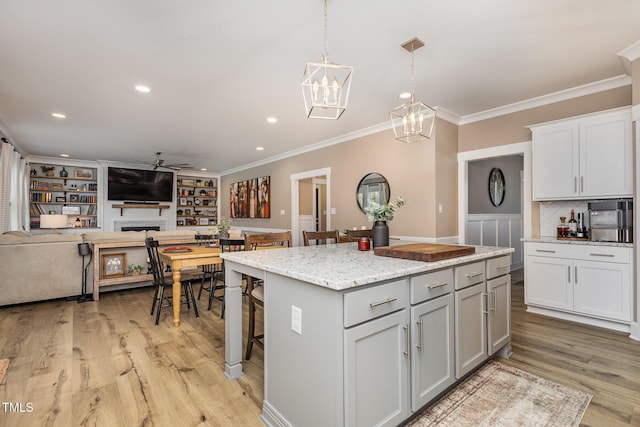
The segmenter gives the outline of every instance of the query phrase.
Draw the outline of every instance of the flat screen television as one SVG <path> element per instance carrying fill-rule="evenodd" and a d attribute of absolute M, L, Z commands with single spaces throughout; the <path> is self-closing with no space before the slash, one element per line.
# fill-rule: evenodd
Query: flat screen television
<path fill-rule="evenodd" d="M 147 170 L 123 168 L 108 167 L 108 184 L 107 186 L 108 200 L 113 201 L 148 202 L 171 202 L 173 199 L 173 172 Z"/>

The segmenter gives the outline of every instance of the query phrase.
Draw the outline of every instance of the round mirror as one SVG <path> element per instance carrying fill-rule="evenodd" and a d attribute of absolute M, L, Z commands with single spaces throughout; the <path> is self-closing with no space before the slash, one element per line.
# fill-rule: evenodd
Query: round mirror
<path fill-rule="evenodd" d="M 385 203 L 389 201 L 390 195 L 390 188 L 388 182 L 385 177 L 377 173 L 369 173 L 361 179 L 358 185 L 356 197 L 359 208 L 364 213 L 366 213 L 364 208 L 370 205 L 371 201 L 376 201 L 380 203 Z"/>
<path fill-rule="evenodd" d="M 504 176 L 500 168 L 493 168 L 490 173 L 488 185 L 489 194 L 491 203 L 496 207 L 500 206 L 504 202 L 505 188 Z"/>

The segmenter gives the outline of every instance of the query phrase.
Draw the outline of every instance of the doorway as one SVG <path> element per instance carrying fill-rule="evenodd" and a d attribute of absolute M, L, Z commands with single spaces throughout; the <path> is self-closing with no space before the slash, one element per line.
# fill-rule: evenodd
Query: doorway
<path fill-rule="evenodd" d="M 531 206 L 531 142 L 525 142 L 460 153 L 458 155 L 458 232 L 460 244 L 483 244 L 491 246 L 510 246 L 516 249 L 515 255 L 512 260 L 513 268 L 521 268 L 523 264 L 523 255 L 521 237 L 530 238 L 532 217 Z M 516 185 L 521 188 L 520 214 L 518 220 L 519 226 L 514 227 L 511 218 L 493 218 L 486 222 L 487 227 L 483 230 L 482 218 L 473 218 L 474 212 L 470 208 L 470 195 L 472 191 L 485 193 L 482 189 L 478 190 L 470 189 L 469 182 L 471 178 L 470 165 L 472 170 L 475 164 L 481 165 L 483 160 L 512 157 L 513 156 L 522 156 L 522 177 L 518 176 Z M 513 232 L 520 236 L 512 236 Z M 485 243 L 483 237 L 487 238 Z M 505 219 L 501 223 L 500 219 Z"/>
<path fill-rule="evenodd" d="M 299 246 L 302 239 L 302 231 L 307 230 L 312 231 L 317 227 L 321 230 L 331 229 L 331 216 L 330 187 L 331 168 L 329 167 L 290 175 L 291 183 L 291 225 L 293 244 L 295 246 Z"/>

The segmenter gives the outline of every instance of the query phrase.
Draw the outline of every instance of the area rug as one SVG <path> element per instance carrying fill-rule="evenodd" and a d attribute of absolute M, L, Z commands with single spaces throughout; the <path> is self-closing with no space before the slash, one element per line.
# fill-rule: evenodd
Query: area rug
<path fill-rule="evenodd" d="M 2 384 L 5 378 L 6 373 L 8 369 L 10 360 L 8 359 L 0 359 L 0 384 Z"/>
<path fill-rule="evenodd" d="M 559 427 L 578 426 L 592 397 L 584 392 L 556 383 L 496 361 L 490 361 L 478 371 L 426 410 L 419 417 L 408 425 L 414 427 L 439 426 L 463 427 L 494 426 L 536 426 Z"/>

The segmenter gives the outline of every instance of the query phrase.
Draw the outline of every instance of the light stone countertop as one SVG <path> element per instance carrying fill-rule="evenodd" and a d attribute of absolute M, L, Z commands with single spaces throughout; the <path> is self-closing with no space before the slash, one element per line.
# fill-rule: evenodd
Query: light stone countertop
<path fill-rule="evenodd" d="M 623 247 L 633 248 L 633 243 L 606 242 L 597 241 L 579 240 L 559 240 L 554 237 L 548 236 L 543 236 L 539 238 L 522 238 L 521 241 L 526 242 L 553 243 L 564 244 L 579 245 L 600 246 Z"/>
<path fill-rule="evenodd" d="M 513 248 L 482 247 L 477 245 L 475 254 L 430 263 L 375 255 L 373 251 L 358 251 L 356 242 L 313 246 L 226 253 L 220 255 L 223 259 L 336 290 L 343 290 L 372 283 L 445 268 L 452 266 L 513 253 Z"/>

